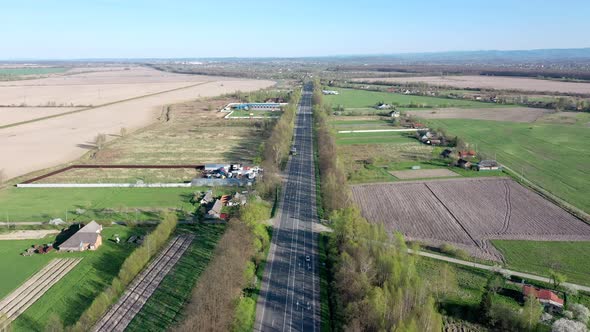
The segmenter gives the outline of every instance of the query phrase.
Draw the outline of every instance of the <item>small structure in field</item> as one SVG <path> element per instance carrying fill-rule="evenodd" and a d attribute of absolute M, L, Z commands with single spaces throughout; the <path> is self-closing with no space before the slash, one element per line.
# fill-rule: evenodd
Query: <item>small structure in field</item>
<path fill-rule="evenodd" d="M 384 103 L 380 103 L 376 105 L 375 108 L 379 110 L 391 109 L 392 107 L 392 105 Z"/>
<path fill-rule="evenodd" d="M 339 92 L 335 90 L 322 90 L 322 93 L 325 95 L 339 95 Z"/>
<path fill-rule="evenodd" d="M 524 297 L 529 297 L 533 296 L 539 301 L 546 311 L 552 313 L 557 312 L 561 312 L 564 306 L 564 300 L 558 297 L 558 295 L 551 291 L 546 289 L 539 289 L 533 286 L 529 285 L 524 285 L 522 291 Z"/>
<path fill-rule="evenodd" d="M 102 235 L 101 237 L 102 226 L 94 221 L 92 221 L 83 227 L 59 246 L 59 251 L 76 251 L 95 250 L 102 245 Z"/>
<path fill-rule="evenodd" d="M 476 169 L 479 171 L 494 170 L 498 170 L 501 168 L 500 167 L 499 163 L 495 160 L 482 160 L 476 165 Z"/>

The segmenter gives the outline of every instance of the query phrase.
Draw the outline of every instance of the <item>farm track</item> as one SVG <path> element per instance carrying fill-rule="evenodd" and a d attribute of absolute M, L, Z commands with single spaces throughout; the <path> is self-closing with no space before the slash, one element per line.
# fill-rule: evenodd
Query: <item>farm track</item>
<path fill-rule="evenodd" d="M 499 234 L 504 234 L 508 231 L 510 224 L 511 212 L 510 189 L 508 182 L 504 181 L 504 186 L 506 191 L 505 194 L 506 207 L 506 211 L 502 228 Z"/>
<path fill-rule="evenodd" d="M 2 300 L 0 303 L 0 314 L 5 315 L 4 321 L 0 322 L 0 329 L 3 327 L 1 326 L 14 320 L 36 301 L 48 290 L 77 265 L 81 260 L 81 258 L 64 258 L 62 259 L 55 259 L 51 261 L 43 268 L 29 279 L 21 286 Z"/>
<path fill-rule="evenodd" d="M 453 213 L 449 208 L 435 193 L 428 185 L 427 183 L 424 183 L 425 186 L 446 210 L 456 223 L 461 227 L 468 237 L 472 240 L 475 245 L 483 249 L 483 245 L 478 242 L 469 232 L 465 226 L 459 220 Z"/>
<path fill-rule="evenodd" d="M 124 331 L 136 315 L 151 296 L 164 278 L 188 248 L 193 240 L 195 235 L 181 235 L 174 238 L 164 250 L 153 260 L 151 264 L 138 275 L 131 284 L 117 303 L 112 306 L 109 310 L 94 327 L 92 331 Z"/>

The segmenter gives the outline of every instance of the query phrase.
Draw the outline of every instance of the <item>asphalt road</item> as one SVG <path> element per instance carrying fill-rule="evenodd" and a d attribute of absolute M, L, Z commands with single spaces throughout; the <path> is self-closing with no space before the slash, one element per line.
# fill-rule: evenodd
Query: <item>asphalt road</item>
<path fill-rule="evenodd" d="M 287 165 L 286 172 L 287 177 L 283 187 L 278 221 L 275 225 L 268 260 L 262 282 L 261 290 L 256 309 L 255 331 L 320 331 L 320 296 L 317 251 L 317 239 L 312 230 L 312 224 L 317 221 L 315 186 L 315 171 L 313 159 L 313 141 L 311 103 L 312 85 L 308 83 L 304 87 L 296 118 L 294 144 L 297 150 L 297 155 L 292 157 Z"/>

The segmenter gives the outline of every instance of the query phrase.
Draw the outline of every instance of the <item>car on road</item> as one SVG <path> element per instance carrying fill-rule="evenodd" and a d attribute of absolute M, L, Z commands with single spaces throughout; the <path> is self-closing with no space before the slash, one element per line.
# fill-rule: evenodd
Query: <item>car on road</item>
<path fill-rule="evenodd" d="M 306 262 L 310 262 L 310 257 L 308 254 L 305 259 L 306 259 Z"/>

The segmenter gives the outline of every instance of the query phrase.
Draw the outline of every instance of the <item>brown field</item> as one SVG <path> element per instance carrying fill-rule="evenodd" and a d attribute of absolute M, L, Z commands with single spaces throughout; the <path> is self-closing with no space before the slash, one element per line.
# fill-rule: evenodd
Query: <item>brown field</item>
<path fill-rule="evenodd" d="M 162 113 L 163 106 L 186 101 L 238 91 L 252 91 L 271 86 L 274 82 L 270 81 L 237 79 L 197 76 L 168 74 L 149 69 L 140 69 L 152 74 L 144 77 L 140 75 L 121 79 L 124 82 L 136 82 L 141 79 L 151 81 L 161 79 L 165 82 L 179 80 L 177 76 L 188 77 L 184 80 L 195 80 L 194 84 L 206 80 L 201 84 L 178 90 L 123 101 L 77 113 L 6 128 L 0 130 L 0 169 L 4 169 L 4 177 L 11 178 L 41 169 L 58 165 L 78 158 L 94 147 L 92 142 L 98 133 L 105 133 L 109 139 L 117 137 L 124 126 L 129 132 L 155 122 Z M 110 71 L 88 74 L 93 81 L 111 80 L 122 71 Z M 46 78 L 38 81 L 67 79 L 82 80 L 78 75 Z M 185 145 L 190 146 L 200 143 L 188 141 Z M 142 158 L 134 161 L 142 163 Z M 218 129 L 214 134 L 221 134 Z M 145 155 L 146 160 L 151 156 Z M 171 132 L 167 135 L 176 135 Z M 71 88 L 75 89 L 76 83 Z"/>
<path fill-rule="evenodd" d="M 0 107 L 0 126 L 3 126 L 16 123 L 40 118 L 57 114 L 59 114 L 77 110 L 81 108 L 71 107 Z"/>
<path fill-rule="evenodd" d="M 420 82 L 432 85 L 445 86 L 449 86 L 457 88 L 475 88 L 528 91 L 551 92 L 569 93 L 590 94 L 590 83 L 563 82 L 557 81 L 529 78 L 490 76 L 428 76 L 424 77 L 398 77 L 354 79 L 357 81 L 365 81 L 370 82 L 383 81 L 401 83 L 407 83 Z"/>
<path fill-rule="evenodd" d="M 392 171 L 388 172 L 397 178 L 403 180 L 414 179 L 429 178 L 446 177 L 459 176 L 459 174 L 447 169 L 423 169 L 419 170 L 414 170 Z"/>
<path fill-rule="evenodd" d="M 141 67 L 131 67 L 130 70 L 112 68 L 107 71 L 83 72 L 71 74 L 56 74 L 46 78 L 14 81 L 0 82 L 0 106 L 95 106 L 122 100 L 190 86 L 198 83 L 212 81 L 210 77 L 194 75 L 184 75 L 168 73 Z M 216 77 L 215 80 L 224 80 Z"/>
<path fill-rule="evenodd" d="M 544 109 L 521 107 L 515 107 L 513 108 L 489 108 L 467 109 L 450 108 L 422 111 L 406 111 L 405 113 L 418 117 L 429 119 L 466 119 L 489 120 L 498 121 L 521 122 L 534 122 L 543 116 L 552 112 L 552 111 Z"/>
<path fill-rule="evenodd" d="M 509 239 L 551 241 L 590 241 L 590 226 L 566 212 L 537 194 L 506 178 L 466 178 L 438 180 L 405 182 L 352 186 L 354 200 L 361 207 L 363 215 L 370 221 L 384 224 L 389 230 L 402 232 L 410 240 L 422 241 L 436 245 L 447 242 L 467 250 L 475 256 L 490 259 L 500 259 L 501 255 L 487 242 L 492 239 Z"/>
<path fill-rule="evenodd" d="M 135 169 L 131 168 L 121 169 L 114 169 L 94 168 L 92 169 L 72 169 L 37 181 L 34 183 L 136 183 L 139 179 L 145 183 L 179 183 L 191 180 L 198 175 L 197 170 L 188 168 L 176 169 Z"/>

